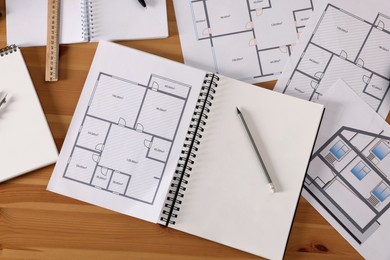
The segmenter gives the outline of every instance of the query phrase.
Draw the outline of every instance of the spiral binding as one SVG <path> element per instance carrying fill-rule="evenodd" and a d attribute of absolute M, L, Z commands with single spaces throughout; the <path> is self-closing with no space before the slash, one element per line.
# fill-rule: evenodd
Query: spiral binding
<path fill-rule="evenodd" d="M 206 74 L 206 75 L 193 115 L 183 146 L 181 153 L 165 203 L 161 214 L 160 221 L 166 226 L 170 225 L 175 225 L 180 209 L 180 204 L 182 204 L 184 193 L 188 184 L 193 165 L 196 164 L 194 160 L 196 157 L 205 127 L 207 123 L 208 117 L 216 89 L 218 85 L 219 77 L 214 74 Z"/>
<path fill-rule="evenodd" d="M 92 40 L 94 36 L 94 17 L 93 12 L 94 14 L 93 6 L 93 2 L 89 0 L 81 0 L 81 11 L 82 31 L 82 39 L 88 41 L 88 42 Z"/>
<path fill-rule="evenodd" d="M 1 57 L 5 56 L 14 52 L 17 52 L 18 48 L 16 45 L 11 45 L 9 46 L 8 46 L 4 48 L 0 49 L 0 55 Z"/>

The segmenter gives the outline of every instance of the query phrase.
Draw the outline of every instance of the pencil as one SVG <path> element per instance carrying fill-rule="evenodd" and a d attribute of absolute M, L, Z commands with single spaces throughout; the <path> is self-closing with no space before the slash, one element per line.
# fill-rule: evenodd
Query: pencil
<path fill-rule="evenodd" d="M 143 0 L 138 0 L 138 1 L 145 9 L 147 7 L 146 2 Z"/>
<path fill-rule="evenodd" d="M 0 109 L 4 107 L 7 102 L 7 95 L 5 95 L 0 102 Z"/>
<path fill-rule="evenodd" d="M 247 134 L 249 137 L 252 145 L 256 153 L 258 159 L 263 169 L 264 174 L 266 177 L 270 188 L 273 193 L 276 191 L 267 169 L 261 156 L 254 140 L 247 124 L 243 115 L 239 109 L 240 108 L 236 107 L 238 115 L 242 123 L 243 124 Z"/>

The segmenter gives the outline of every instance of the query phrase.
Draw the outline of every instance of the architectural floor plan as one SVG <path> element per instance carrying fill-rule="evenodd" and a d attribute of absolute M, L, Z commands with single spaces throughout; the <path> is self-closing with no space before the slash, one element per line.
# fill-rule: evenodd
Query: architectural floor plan
<path fill-rule="evenodd" d="M 362 243 L 368 239 L 381 225 L 380 218 L 390 207 L 390 178 L 388 170 L 390 167 L 390 137 L 381 133 L 372 133 L 357 129 L 346 127 L 342 127 L 313 155 L 308 174 L 305 180 L 304 187 L 313 197 L 319 201 L 322 205 L 345 229 L 358 243 Z M 321 169 L 319 172 L 315 169 Z"/>
<path fill-rule="evenodd" d="M 174 0 L 184 56 L 186 63 L 241 80 L 256 83 L 278 79 L 291 52 L 313 10 L 313 0 L 296 0 L 292 1 L 274 0 L 226 0 L 222 1 L 214 0 Z"/>
<path fill-rule="evenodd" d="M 142 202 L 153 204 L 176 134 L 191 88 L 190 86 L 156 75 L 151 75 L 149 82 L 145 85 L 116 77 L 101 72 L 97 81 L 85 115 L 79 130 L 78 135 L 66 167 L 63 177 L 99 189 Z"/>
<path fill-rule="evenodd" d="M 326 106 L 325 113 L 305 180 L 302 194 L 313 207 L 317 209 L 326 220 L 366 259 L 390 259 L 390 250 L 388 250 L 388 235 L 390 231 L 390 125 L 366 103 L 361 99 L 357 93 L 342 80 L 338 80 L 317 102 Z"/>
<path fill-rule="evenodd" d="M 387 116 L 390 106 L 389 88 L 390 84 L 390 17 L 382 13 L 378 13 L 369 20 L 358 16 L 348 11 L 328 3 L 312 33 L 308 32 L 306 41 L 303 40 L 302 50 L 295 53 L 292 63 L 276 86 L 275 90 L 304 99 L 314 101 L 320 98 L 334 82 L 341 78 L 366 102 L 383 117 Z"/>

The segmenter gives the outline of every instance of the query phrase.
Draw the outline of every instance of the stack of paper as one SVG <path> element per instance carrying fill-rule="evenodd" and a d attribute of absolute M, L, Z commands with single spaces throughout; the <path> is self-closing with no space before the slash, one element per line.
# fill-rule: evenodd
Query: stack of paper
<path fill-rule="evenodd" d="M 364 257 L 370 259 L 390 259 L 387 239 L 390 228 L 390 171 L 390 128 L 384 119 L 388 115 L 390 107 L 389 87 L 390 83 L 390 3 L 386 1 L 346 0 L 322 0 L 317 3 L 311 19 L 307 25 L 306 30 L 286 66 L 275 88 L 276 91 L 326 105 L 326 111 L 324 120 L 304 185 L 304 196 L 359 252 Z"/>

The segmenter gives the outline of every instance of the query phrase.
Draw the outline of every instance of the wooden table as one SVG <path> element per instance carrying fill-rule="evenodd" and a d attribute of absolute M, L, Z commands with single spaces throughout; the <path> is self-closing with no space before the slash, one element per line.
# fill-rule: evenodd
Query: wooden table
<path fill-rule="evenodd" d="M 130 217 L 46 191 L 46 187 L 54 167 L 50 166 L 4 183 L 0 185 L 0 259 L 157 259 L 259 259 L 255 256 L 177 231 Z M 96 44 L 89 43 L 60 46 L 60 81 L 56 83 L 48 83 L 44 81 L 45 48 L 41 47 L 21 49 L 27 64 L 58 148 L 61 148 L 65 136 L 95 52 Z M 290 237 L 285 259 L 361 259 L 359 255 L 305 200 L 301 199 Z M 172 0 L 168 0 L 168 10 L 170 35 L 169 39 L 125 42 L 121 44 L 165 57 L 176 61 L 183 62 L 178 33 L 173 7 Z M 5 17 L 0 20 L 0 46 L 6 46 Z M 271 89 L 276 82 L 269 82 L 261 86 Z M 4 10 L 4 0 L 0 0 L 0 9 Z"/>

